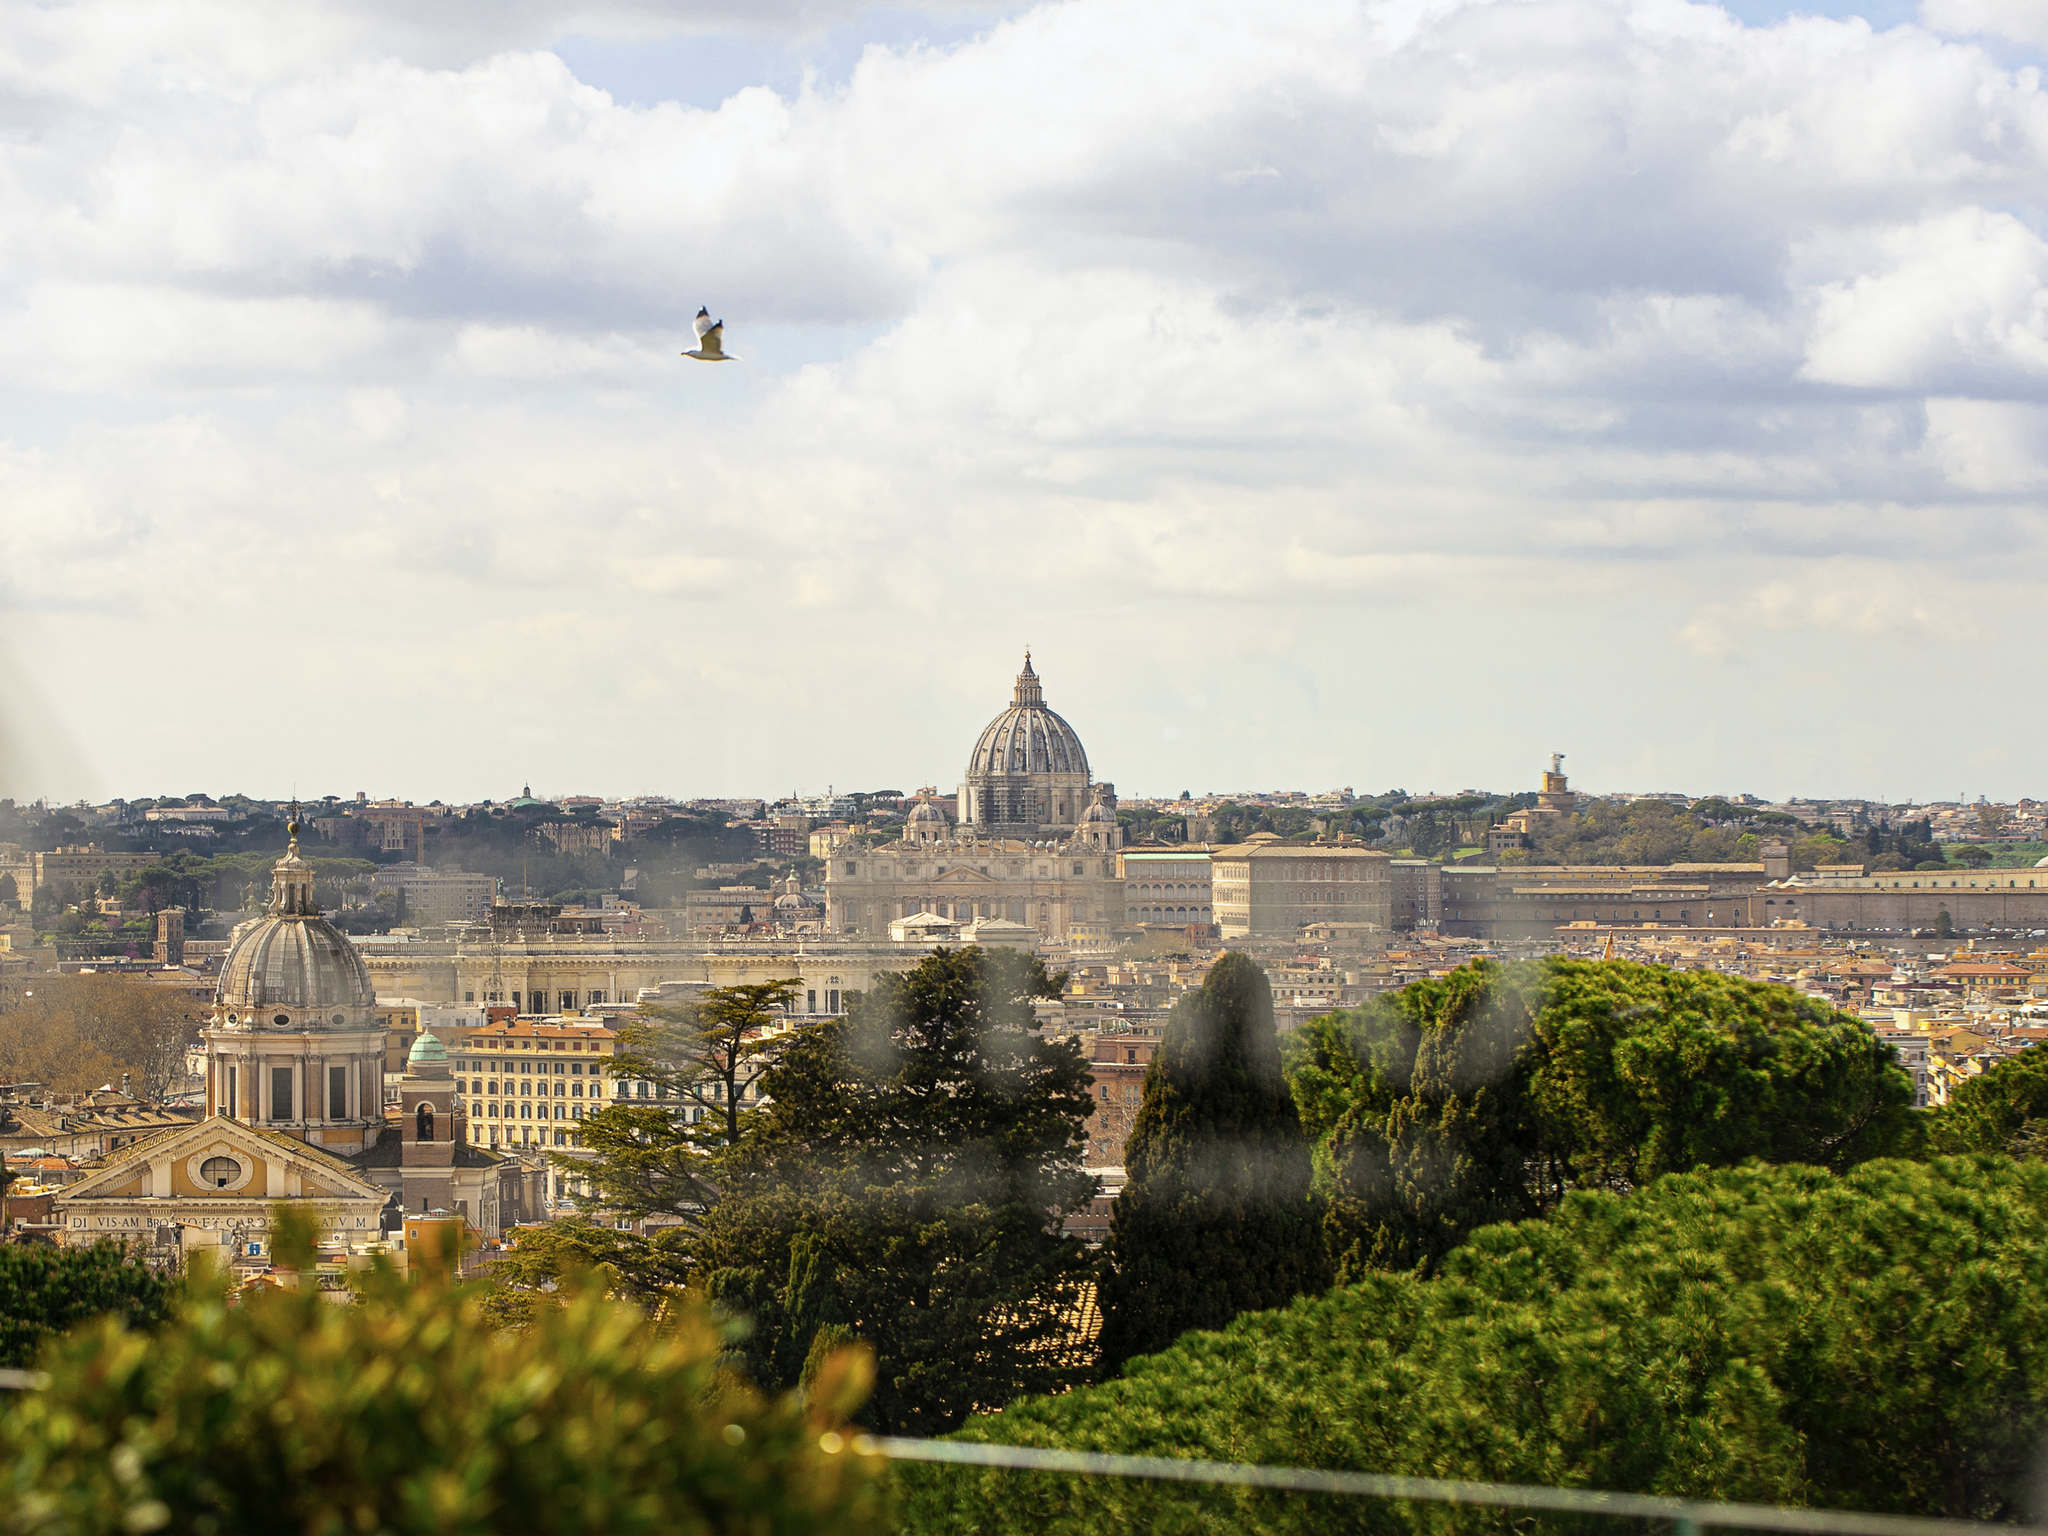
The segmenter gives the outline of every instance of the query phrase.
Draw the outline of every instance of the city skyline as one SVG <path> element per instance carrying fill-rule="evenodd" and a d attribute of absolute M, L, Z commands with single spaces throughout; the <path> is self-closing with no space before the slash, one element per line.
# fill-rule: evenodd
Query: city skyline
<path fill-rule="evenodd" d="M 620 786 L 595 771 L 556 785 L 515 774 L 517 791 L 508 780 L 461 792 L 434 785 L 393 785 L 388 764 L 368 784 L 358 783 L 346 789 L 297 782 L 275 791 L 216 781 L 176 789 L 143 783 L 115 792 L 69 795 L 30 788 L 26 776 L 0 774 L 0 798 L 59 806 L 117 801 L 173 801 L 198 794 L 213 799 L 243 797 L 265 803 L 348 801 L 361 793 L 373 801 L 460 805 L 506 802 L 527 794 L 543 800 L 594 795 L 613 803 L 643 798 L 678 802 L 744 799 L 778 800 L 891 789 L 909 796 L 929 788 L 950 803 L 959 782 L 958 776 L 924 771 L 862 779 L 817 776 L 816 764 L 809 774 L 777 784 Z M 1469 777 L 1444 786 L 1414 781 L 1369 782 L 1356 775 L 1326 783 L 1297 779 L 1218 787 L 1184 780 L 1177 788 L 1129 785 L 1096 762 L 1097 778 L 1119 785 L 1122 801 L 1170 801 L 1185 793 L 1197 800 L 1295 793 L 1318 795 L 1348 788 L 1361 798 L 1395 792 L 1424 797 L 1477 793 L 1514 794 L 1536 783 L 1537 771 L 1497 781 Z M 1595 799 L 1683 794 L 1689 798 L 1753 795 L 1766 802 L 1841 801 L 1900 806 L 1968 803 L 1987 799 L 1999 804 L 2038 798 L 2026 788 L 2001 796 L 1974 789 L 1903 796 L 1817 786 L 1771 793 L 1751 785 L 1621 784 L 1601 776 L 1596 767 L 1589 783 L 1573 771 L 1574 792 Z M 0 750 L 0 771 L 23 761 Z"/>
<path fill-rule="evenodd" d="M 2048 477 L 2047 33 L 2026 0 L 1711 7 L 1678 0 L 1391 0 L 1260 17 L 1155 3 L 770 9 L 526 3 L 487 25 L 338 2 L 280 17 L 226 0 L 155 16 L 114 1 L 34 12 L 0 67 L 19 130 L 5 151 L 11 283 L 0 291 L 0 609 L 0 793 L 71 801 L 194 786 L 380 785 L 405 798 L 478 798 L 523 781 L 712 795 L 955 774 L 961 728 L 988 715 L 1026 642 L 1108 777 L 1133 796 L 1225 785 L 1521 785 L 1560 747 L 1586 789 L 1683 785 L 1902 800 L 2023 796 L 2048 731 L 2009 689 L 2048 560 L 2039 505 Z M 739 367 L 703 370 L 676 357 L 700 302 L 724 316 Z"/>

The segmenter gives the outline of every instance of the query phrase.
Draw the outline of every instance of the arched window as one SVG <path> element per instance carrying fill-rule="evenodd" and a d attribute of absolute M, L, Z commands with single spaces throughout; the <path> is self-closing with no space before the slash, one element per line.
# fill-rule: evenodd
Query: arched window
<path fill-rule="evenodd" d="M 416 1113 L 416 1136 L 418 1140 L 430 1142 L 434 1139 L 434 1114 L 430 1104 L 423 1101 L 418 1105 Z"/>

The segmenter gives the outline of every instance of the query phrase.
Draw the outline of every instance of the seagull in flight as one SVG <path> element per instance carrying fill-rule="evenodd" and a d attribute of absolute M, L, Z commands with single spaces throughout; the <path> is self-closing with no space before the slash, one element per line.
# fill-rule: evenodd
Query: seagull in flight
<path fill-rule="evenodd" d="M 694 320 L 694 331 L 699 345 L 696 349 L 685 351 L 681 355 L 704 361 L 726 361 L 740 359 L 725 352 L 722 345 L 723 320 L 713 321 L 707 308 L 701 307 Z"/>

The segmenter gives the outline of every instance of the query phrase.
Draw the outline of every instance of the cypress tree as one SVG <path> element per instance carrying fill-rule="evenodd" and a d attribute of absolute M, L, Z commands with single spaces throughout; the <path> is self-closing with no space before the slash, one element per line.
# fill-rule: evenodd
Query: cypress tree
<path fill-rule="evenodd" d="M 1124 1152 L 1129 1181 L 1117 1199 L 1101 1284 L 1103 1370 L 1112 1374 L 1131 1358 L 1159 1350 L 1190 1329 L 1218 1329 L 1240 1312 L 1277 1307 L 1326 1283 L 1317 1209 L 1311 1197 L 1311 1151 L 1281 1069 L 1270 984 L 1257 963 L 1233 951 L 1215 963 L 1201 987 L 1177 1004 L 1144 1084 L 1143 1099 Z"/>

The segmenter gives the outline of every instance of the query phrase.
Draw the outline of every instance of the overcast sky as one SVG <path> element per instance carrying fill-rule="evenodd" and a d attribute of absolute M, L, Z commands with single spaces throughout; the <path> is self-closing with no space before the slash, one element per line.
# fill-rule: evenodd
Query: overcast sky
<path fill-rule="evenodd" d="M 1101 776 L 1129 795 L 1238 787 L 1522 788 L 1559 749 L 1579 787 L 1927 797 L 2048 794 L 2048 713 L 2039 700 L 2048 559 L 2048 7 L 2039 0 L 1874 0 L 1789 9 L 1763 0 L 1295 0 L 1277 7 L 1162 0 L 875 8 L 844 0 L 266 4 L 262 0 L 0 3 L 0 700 L 0 790 L 65 799 L 202 790 L 458 799 L 519 791 L 708 794 L 956 784 L 974 734 L 1006 701 L 1025 644 Z M 727 320 L 728 366 L 679 358 L 700 302 Z"/>

